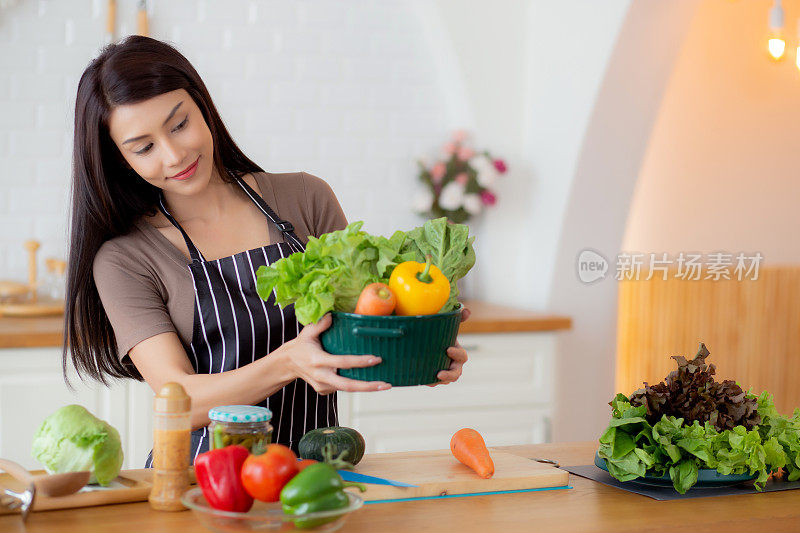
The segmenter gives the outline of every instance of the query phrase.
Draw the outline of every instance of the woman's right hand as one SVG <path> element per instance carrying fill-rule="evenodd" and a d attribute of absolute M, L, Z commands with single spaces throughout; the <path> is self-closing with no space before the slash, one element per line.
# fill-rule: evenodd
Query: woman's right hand
<path fill-rule="evenodd" d="M 330 327 L 333 320 L 329 312 L 317 322 L 305 326 L 297 337 L 285 343 L 276 352 L 280 351 L 285 358 L 293 375 L 303 379 L 313 387 L 317 393 L 324 395 L 332 393 L 338 390 L 352 392 L 359 392 L 385 390 L 392 388 L 390 384 L 380 381 L 363 381 L 346 378 L 335 373 L 338 368 L 356 368 L 373 366 L 381 362 L 381 358 L 370 355 L 332 355 L 324 351 L 319 338 L 320 334 Z"/>

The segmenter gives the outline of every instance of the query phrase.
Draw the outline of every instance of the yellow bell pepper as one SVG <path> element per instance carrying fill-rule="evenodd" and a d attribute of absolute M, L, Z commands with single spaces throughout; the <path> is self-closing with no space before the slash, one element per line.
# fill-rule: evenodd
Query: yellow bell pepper
<path fill-rule="evenodd" d="M 397 304 L 394 312 L 398 315 L 425 315 L 438 313 L 448 300 L 450 292 L 450 283 L 437 266 L 433 265 L 431 256 L 427 254 L 425 263 L 414 261 L 409 261 L 398 264 L 390 274 L 389 287 L 395 295 Z"/>

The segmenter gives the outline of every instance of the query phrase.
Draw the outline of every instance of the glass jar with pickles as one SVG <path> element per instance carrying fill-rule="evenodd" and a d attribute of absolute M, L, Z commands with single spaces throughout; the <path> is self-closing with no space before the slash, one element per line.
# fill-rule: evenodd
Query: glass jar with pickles
<path fill-rule="evenodd" d="M 252 454 L 257 455 L 264 453 L 271 440 L 273 428 L 270 423 L 272 415 L 270 410 L 261 406 L 239 405 L 213 407 L 208 414 L 210 421 L 209 429 L 212 449 L 218 449 L 230 445 L 237 444 L 246 447 Z"/>

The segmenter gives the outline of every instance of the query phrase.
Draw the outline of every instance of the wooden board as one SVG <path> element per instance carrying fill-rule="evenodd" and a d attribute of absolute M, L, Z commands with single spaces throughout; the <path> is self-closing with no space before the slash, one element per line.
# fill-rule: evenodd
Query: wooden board
<path fill-rule="evenodd" d="M 666 281 L 658 273 L 650 280 L 626 280 L 618 283 L 618 303 L 616 381 L 615 391 L 628 394 L 642 387 L 645 381 L 651 384 L 660 383 L 677 366 L 672 355 L 694 356 L 702 340 L 712 354 L 707 362 L 716 365 L 716 380 L 732 379 L 759 395 L 764 389 L 773 394 L 776 406 L 781 413 L 790 413 L 800 405 L 800 334 L 800 266 L 762 267 L 756 281 L 745 277 L 740 282 L 731 267 L 729 280 L 719 279 L 684 280 L 677 278 L 674 270 L 669 271 Z"/>
<path fill-rule="evenodd" d="M 147 469 L 122 470 L 119 476 L 113 481 L 123 486 L 111 488 L 89 488 L 94 490 L 84 490 L 71 495 L 59 497 L 50 497 L 37 495 L 33 503 L 32 510 L 38 511 L 96 506 L 111 504 L 137 502 L 147 500 L 152 486 L 152 469 Z M 24 485 L 4 472 L 0 477 L 0 487 L 7 488 L 17 491 L 24 490 Z M 17 510 L 11 511 L 0 505 L 0 515 L 20 512 Z M 190 480 L 194 482 L 193 468 L 190 472 Z M 31 471 L 35 475 L 45 473 L 42 471 Z"/>
<path fill-rule="evenodd" d="M 402 487 L 368 484 L 367 489 L 361 496 L 367 501 L 440 496 L 566 486 L 569 478 L 568 472 L 556 468 L 552 465 L 541 463 L 509 453 L 490 449 L 496 472 L 490 479 L 482 479 L 470 469 L 456 460 L 448 450 L 374 454 L 366 455 L 354 470 L 360 473 L 413 484 L 418 487 Z"/>

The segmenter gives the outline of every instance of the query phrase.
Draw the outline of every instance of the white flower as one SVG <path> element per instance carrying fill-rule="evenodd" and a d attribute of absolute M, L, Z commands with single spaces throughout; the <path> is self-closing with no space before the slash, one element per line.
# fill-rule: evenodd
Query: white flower
<path fill-rule="evenodd" d="M 474 193 L 465 195 L 463 203 L 464 208 L 469 214 L 473 215 L 477 215 L 481 211 L 483 206 L 481 199 L 479 195 Z"/>
<path fill-rule="evenodd" d="M 439 197 L 439 204 L 441 208 L 450 211 L 454 211 L 462 207 L 464 199 L 464 186 L 457 182 L 453 181 L 444 186 Z"/>
<path fill-rule="evenodd" d="M 480 186 L 484 188 L 490 188 L 495 183 L 499 176 L 499 174 L 492 160 L 484 155 L 480 155 L 472 159 L 470 162 L 477 174 L 477 180 Z"/>
<path fill-rule="evenodd" d="M 418 212 L 424 213 L 430 210 L 432 206 L 433 200 L 433 195 L 431 191 L 427 189 L 419 189 L 415 195 L 413 202 L 414 209 Z"/>

